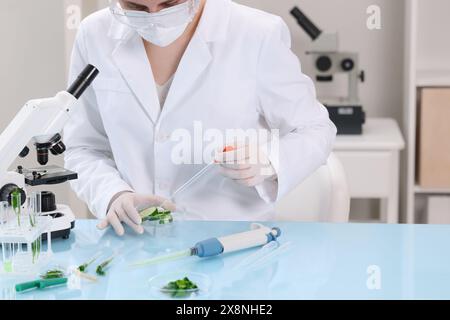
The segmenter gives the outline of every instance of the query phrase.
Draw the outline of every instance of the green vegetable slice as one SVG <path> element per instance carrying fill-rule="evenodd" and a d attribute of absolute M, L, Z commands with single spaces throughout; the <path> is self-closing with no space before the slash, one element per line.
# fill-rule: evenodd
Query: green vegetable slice
<path fill-rule="evenodd" d="M 140 215 L 144 222 L 145 221 L 150 217 L 156 215 L 154 214 L 158 214 L 158 208 L 154 207 L 153 207 L 146 209 L 140 212 Z"/>
<path fill-rule="evenodd" d="M 50 279 L 55 279 L 64 278 L 64 273 L 63 271 L 58 269 L 53 269 L 55 270 L 50 270 L 45 273 L 46 274 L 41 275 L 41 279 L 47 280 Z"/>
<path fill-rule="evenodd" d="M 196 292 L 199 290 L 198 286 L 187 277 L 184 278 L 179 280 L 178 280 L 170 282 L 165 286 L 162 289 L 162 291 L 169 294 L 173 297 L 176 298 L 180 298 L 185 297 L 192 293 L 192 292 Z"/>
<path fill-rule="evenodd" d="M 154 207 L 151 207 L 140 212 L 140 216 L 141 216 L 143 222 L 148 221 L 155 221 L 159 223 L 160 224 L 167 224 L 173 222 L 173 218 L 171 214 L 171 211 L 166 210 L 166 209 Z"/>

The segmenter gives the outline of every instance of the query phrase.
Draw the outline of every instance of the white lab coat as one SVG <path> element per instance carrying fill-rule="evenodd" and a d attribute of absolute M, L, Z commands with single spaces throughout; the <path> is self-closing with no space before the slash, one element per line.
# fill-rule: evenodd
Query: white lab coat
<path fill-rule="evenodd" d="M 169 197 L 180 186 L 203 167 L 199 165 L 177 165 L 171 162 L 171 152 L 176 143 L 170 138 L 174 130 L 182 128 L 193 134 L 194 121 L 201 121 L 204 129 L 280 129 L 281 135 L 278 160 L 271 154 L 278 176 L 278 181 L 267 181 L 255 188 L 244 187 L 221 175 L 215 168 L 181 196 L 178 204 L 188 212 L 186 218 L 192 219 L 256 221 L 274 219 L 274 203 L 288 193 L 325 162 L 331 151 L 337 130 L 330 120 L 326 109 L 316 99 L 315 89 L 311 80 L 302 73 L 298 58 L 291 52 L 289 30 L 281 18 L 225 0 L 208 0 L 198 28 L 181 61 L 165 104 L 161 111 L 151 68 L 142 41 L 136 32 L 117 22 L 107 8 L 95 13 L 82 22 L 73 52 L 70 81 L 89 63 L 100 69 L 100 75 L 86 92 L 65 131 L 66 155 L 66 167 L 79 173 L 79 179 L 72 183 L 72 188 L 98 218 L 105 217 L 109 202 L 117 192 L 126 191 Z"/>

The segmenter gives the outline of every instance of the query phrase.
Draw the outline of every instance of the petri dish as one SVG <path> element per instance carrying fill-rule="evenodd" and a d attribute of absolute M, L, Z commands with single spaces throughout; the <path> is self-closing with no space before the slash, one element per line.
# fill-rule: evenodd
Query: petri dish
<path fill-rule="evenodd" d="M 209 296 L 210 292 L 211 292 L 212 282 L 209 276 L 205 274 L 193 272 L 175 272 L 159 274 L 149 279 L 149 283 L 152 296 L 159 299 L 169 300 L 170 299 L 203 299 Z M 168 289 L 167 285 L 171 282 L 184 279 L 186 277 L 198 287 L 197 289 L 178 290 L 172 289 Z"/>
<path fill-rule="evenodd" d="M 185 220 L 183 213 L 175 212 L 171 212 L 172 220 L 163 222 L 157 221 L 146 221 L 142 223 L 142 225 L 147 234 L 151 235 L 153 237 L 173 237 L 176 235 L 175 226 L 175 222 L 181 222 Z"/>

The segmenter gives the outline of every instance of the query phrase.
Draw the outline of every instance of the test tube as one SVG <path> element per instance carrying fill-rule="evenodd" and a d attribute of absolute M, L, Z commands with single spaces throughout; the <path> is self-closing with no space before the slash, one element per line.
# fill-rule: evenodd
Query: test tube
<path fill-rule="evenodd" d="M 27 209 L 29 217 L 29 219 L 31 227 L 35 227 L 37 224 L 37 218 L 41 213 L 41 193 L 39 192 L 32 192 L 28 198 L 27 201 Z"/>
<path fill-rule="evenodd" d="M 34 192 L 35 204 L 34 211 L 35 209 L 35 217 L 39 217 L 41 214 L 41 192 Z M 42 235 L 40 235 L 38 241 L 39 239 L 38 250 L 38 257 L 39 257 L 42 250 Z"/>
<path fill-rule="evenodd" d="M 3 227 L 8 221 L 8 204 L 6 201 L 2 201 L 1 203 L 0 201 L 0 227 Z"/>
<path fill-rule="evenodd" d="M 38 223 L 37 216 L 38 218 L 41 214 L 41 193 L 39 192 L 34 192 L 32 193 L 33 201 L 33 208 L 35 223 Z M 42 235 L 40 235 L 36 241 L 37 248 L 36 257 L 38 259 L 39 259 L 42 249 Z"/>
<path fill-rule="evenodd" d="M 4 202 L 1 202 L 0 205 L 0 228 L 4 229 L 2 228 L 5 226 L 3 226 L 7 219 L 6 218 L 6 211 L 4 207 Z M 3 268 L 6 269 L 5 267 L 6 259 L 6 250 L 5 243 L 2 242 L 1 244 L 2 248 L 2 256 Z M 6 271 L 5 269 L 4 271 Z"/>
<path fill-rule="evenodd" d="M 3 271 L 7 273 L 11 273 L 13 271 L 12 258 L 14 255 L 14 249 L 13 244 L 9 243 L 2 243 L 2 255 L 3 261 L 2 259 L 3 267 Z"/>
<path fill-rule="evenodd" d="M 15 189 L 11 194 L 11 202 L 13 210 L 15 213 L 17 217 L 17 224 L 19 228 L 21 225 L 21 213 L 22 197 L 21 193 L 19 189 Z"/>
<path fill-rule="evenodd" d="M 41 247 L 41 236 L 39 236 L 35 241 L 31 243 L 31 252 L 32 264 L 35 264 L 39 259 Z"/>
<path fill-rule="evenodd" d="M 30 227 L 34 227 L 35 225 L 34 206 L 34 199 L 31 194 L 30 196 L 27 197 L 26 206 L 26 214 L 28 214 Z"/>
<path fill-rule="evenodd" d="M 6 243 L 2 242 L 1 244 L 2 248 L 2 263 L 3 271 L 7 273 L 9 273 L 13 271 L 12 266 L 13 248 L 11 243 Z M 0 228 L 4 228 L 6 224 L 8 221 L 8 210 L 9 206 L 7 202 L 0 202 Z"/>
<path fill-rule="evenodd" d="M 42 200 L 41 192 L 36 192 L 36 206 L 35 208 L 37 217 L 38 216 L 40 216 L 42 212 L 42 202 L 41 198 Z"/>

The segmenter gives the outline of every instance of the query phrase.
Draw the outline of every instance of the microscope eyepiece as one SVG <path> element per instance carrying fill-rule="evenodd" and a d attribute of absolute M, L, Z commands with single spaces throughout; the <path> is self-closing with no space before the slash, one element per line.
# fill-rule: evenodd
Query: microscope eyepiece
<path fill-rule="evenodd" d="M 89 64 L 85 68 L 80 74 L 74 82 L 67 90 L 68 94 L 69 93 L 77 99 L 79 99 L 85 91 L 91 84 L 99 74 L 99 70 L 95 67 Z"/>
<path fill-rule="evenodd" d="M 311 38 L 313 40 L 315 40 L 321 35 L 322 31 L 304 14 L 298 7 L 294 7 L 291 11 L 290 13 L 294 16 L 298 23 L 303 29 Z"/>

